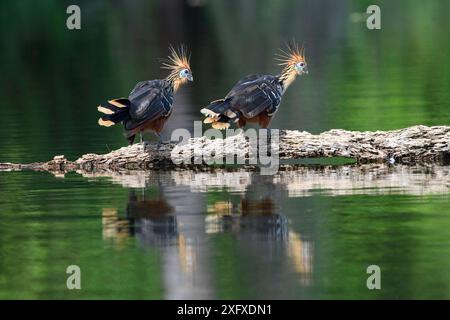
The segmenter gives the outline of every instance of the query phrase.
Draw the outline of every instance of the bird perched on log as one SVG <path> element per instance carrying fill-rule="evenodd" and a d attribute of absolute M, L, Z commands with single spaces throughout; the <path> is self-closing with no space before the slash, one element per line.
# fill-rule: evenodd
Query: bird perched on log
<path fill-rule="evenodd" d="M 287 44 L 288 50 L 286 51 L 280 49 L 281 53 L 278 55 L 279 65 L 285 66 L 279 75 L 259 75 L 253 74 L 245 77 L 238 81 L 228 94 L 222 99 L 216 100 L 210 103 L 208 107 L 202 109 L 200 112 L 205 116 L 204 123 L 211 123 L 213 128 L 218 129 L 226 129 L 230 127 L 230 123 L 236 122 L 240 128 L 245 126 L 247 122 L 253 122 L 258 123 L 260 127 L 264 128 L 268 127 L 272 118 L 278 110 L 282 97 L 286 90 L 292 83 L 296 79 L 297 75 L 307 74 L 308 70 L 303 47 L 300 49 L 296 43 Z"/>
<path fill-rule="evenodd" d="M 128 98 L 121 98 L 110 100 L 106 103 L 97 107 L 98 111 L 104 114 L 98 121 L 99 125 L 108 127 L 121 122 L 124 128 L 124 135 L 128 140 L 129 144 L 133 144 L 136 134 L 140 133 L 141 141 L 143 143 L 143 134 L 147 131 L 154 131 L 159 137 L 158 147 L 162 141 L 160 133 L 171 114 L 174 95 L 181 85 L 189 81 L 193 81 L 193 76 L 189 62 L 189 56 L 185 47 L 181 46 L 177 52 L 171 45 L 169 58 L 163 60 L 162 67 L 170 70 L 169 75 L 164 79 L 151 80 L 139 82 L 130 93 Z"/>

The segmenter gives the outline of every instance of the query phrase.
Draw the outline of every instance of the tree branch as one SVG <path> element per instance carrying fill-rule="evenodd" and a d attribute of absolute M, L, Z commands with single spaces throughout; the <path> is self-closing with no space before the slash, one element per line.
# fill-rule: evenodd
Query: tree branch
<path fill-rule="evenodd" d="M 391 162 L 411 165 L 419 163 L 431 163 L 450 164 L 450 126 L 414 126 L 408 128 L 390 131 L 362 132 L 337 129 L 332 130 L 316 135 L 295 130 L 280 130 L 279 144 L 272 141 L 272 156 L 278 152 L 280 159 L 293 159 L 327 157 L 346 157 L 355 159 L 358 164 Z M 210 154 L 214 150 L 215 157 L 220 157 L 235 154 L 248 160 L 253 159 L 256 152 L 251 147 L 248 140 L 242 133 L 225 139 L 191 138 L 185 145 L 177 145 L 173 143 L 164 143 L 158 150 L 155 144 L 146 145 L 138 144 L 121 148 L 106 154 L 86 154 L 74 161 L 69 161 L 63 156 L 55 156 L 53 160 L 42 163 L 20 164 L 0 163 L 0 170 L 21 170 L 25 169 L 59 171 L 69 171 L 82 169 L 86 171 L 117 170 L 125 169 L 130 170 L 156 169 L 193 168 L 209 168 L 205 162 L 194 163 L 195 157 L 204 153 Z"/>

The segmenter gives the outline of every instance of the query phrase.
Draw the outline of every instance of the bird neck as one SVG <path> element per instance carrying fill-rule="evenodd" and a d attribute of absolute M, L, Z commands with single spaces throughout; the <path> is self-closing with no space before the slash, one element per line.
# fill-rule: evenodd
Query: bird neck
<path fill-rule="evenodd" d="M 182 78 L 179 76 L 180 70 L 176 69 L 174 69 L 166 78 L 166 80 L 171 86 L 175 94 L 175 92 L 177 92 L 180 87 L 187 82 L 187 79 L 186 78 Z"/>
<path fill-rule="evenodd" d="M 172 84 L 173 89 L 174 93 L 176 93 L 180 87 L 181 85 L 181 81 L 178 79 L 177 79 L 173 81 Z"/>
<path fill-rule="evenodd" d="M 278 76 L 278 78 L 283 88 L 283 92 L 289 87 L 296 78 L 297 77 L 297 73 L 293 67 L 291 66 L 286 66 Z"/>
<path fill-rule="evenodd" d="M 178 78 L 180 77 L 172 77 L 168 76 L 166 79 L 166 80 L 172 88 L 174 93 L 176 93 L 180 87 L 184 82 L 183 79 Z"/>

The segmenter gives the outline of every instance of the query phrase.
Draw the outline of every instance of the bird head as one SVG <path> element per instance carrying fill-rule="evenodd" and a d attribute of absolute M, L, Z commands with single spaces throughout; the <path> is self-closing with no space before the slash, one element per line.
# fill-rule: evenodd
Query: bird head
<path fill-rule="evenodd" d="M 305 56 L 305 51 L 304 47 L 299 47 L 295 41 L 291 41 L 293 42 L 287 44 L 287 50 L 280 49 L 280 53 L 277 55 L 277 59 L 280 63 L 278 64 L 284 66 L 284 72 L 293 73 L 297 75 L 308 74 L 308 68 Z"/>
<path fill-rule="evenodd" d="M 177 90 L 180 85 L 185 83 L 189 81 L 193 81 L 193 75 L 191 70 L 189 61 L 190 55 L 187 50 L 185 46 L 181 45 L 177 51 L 173 46 L 169 46 L 170 54 L 167 58 L 162 61 L 162 68 L 170 70 L 170 74 L 166 78 L 173 83 L 175 90 Z"/>

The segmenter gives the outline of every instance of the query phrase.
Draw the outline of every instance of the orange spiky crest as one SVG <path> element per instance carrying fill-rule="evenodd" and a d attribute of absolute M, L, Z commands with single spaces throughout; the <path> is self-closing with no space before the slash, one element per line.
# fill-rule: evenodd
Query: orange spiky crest
<path fill-rule="evenodd" d="M 170 54 L 167 58 L 162 60 L 162 66 L 161 68 L 170 70 L 170 74 L 165 78 L 170 82 L 171 82 L 174 88 L 174 91 L 177 91 L 180 85 L 188 81 L 182 77 L 181 79 L 179 75 L 182 69 L 187 69 L 191 72 L 190 64 L 189 62 L 190 58 L 190 54 L 189 54 L 187 49 L 184 45 L 180 45 L 177 51 L 171 44 L 169 47 Z"/>
<path fill-rule="evenodd" d="M 287 50 L 279 49 L 280 53 L 276 54 L 276 60 L 279 61 L 278 65 L 283 66 L 283 69 L 279 76 L 280 79 L 283 83 L 286 88 L 294 81 L 297 75 L 295 68 L 296 63 L 306 62 L 305 54 L 305 50 L 303 46 L 300 48 L 298 44 L 293 39 L 292 42 L 286 44 Z"/>

